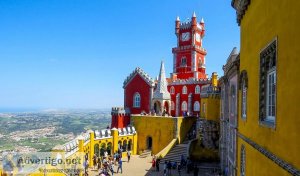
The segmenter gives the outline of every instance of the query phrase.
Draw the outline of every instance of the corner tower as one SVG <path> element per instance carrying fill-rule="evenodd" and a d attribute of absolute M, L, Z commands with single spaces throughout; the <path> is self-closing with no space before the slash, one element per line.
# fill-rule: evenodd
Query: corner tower
<path fill-rule="evenodd" d="M 202 40 L 205 34 L 205 26 L 203 18 L 198 24 L 197 19 L 195 12 L 194 12 L 191 20 L 187 19 L 185 22 L 181 22 L 178 16 L 175 22 L 175 33 L 177 37 L 177 47 L 172 49 L 173 57 L 173 72 L 171 76 L 173 80 L 180 79 L 187 79 L 191 78 L 202 79 L 206 78 L 205 63 L 206 50 L 202 47 Z"/>

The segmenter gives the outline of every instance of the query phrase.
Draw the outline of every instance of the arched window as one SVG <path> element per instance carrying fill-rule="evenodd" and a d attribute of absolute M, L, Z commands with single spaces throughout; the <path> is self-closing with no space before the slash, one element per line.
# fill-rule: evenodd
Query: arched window
<path fill-rule="evenodd" d="M 185 100 L 183 103 L 182 101 L 181 110 L 183 111 L 187 111 L 187 102 Z"/>
<path fill-rule="evenodd" d="M 242 145 L 241 148 L 241 154 L 240 167 L 240 171 L 241 175 L 240 173 L 241 176 L 245 176 L 245 172 L 246 174 L 245 170 L 246 166 L 245 168 L 246 164 L 246 154 L 244 145 Z"/>
<path fill-rule="evenodd" d="M 185 56 L 184 55 L 181 59 L 181 66 L 187 66 L 187 60 Z"/>
<path fill-rule="evenodd" d="M 134 100 L 133 107 L 138 108 L 140 108 L 141 104 L 141 97 L 139 93 L 138 92 L 134 94 Z"/>
<path fill-rule="evenodd" d="M 182 94 L 187 94 L 187 87 L 185 85 L 182 90 Z"/>
<path fill-rule="evenodd" d="M 175 94 L 175 88 L 172 86 L 170 89 L 170 93 L 173 94 Z"/>
<path fill-rule="evenodd" d="M 231 91 L 230 89 L 231 93 L 230 105 L 231 109 L 230 107 L 231 113 L 233 115 L 235 115 L 236 111 L 235 113 L 236 107 L 236 90 L 235 85 L 231 85 Z"/>
<path fill-rule="evenodd" d="M 200 109 L 200 104 L 197 100 L 194 104 L 194 111 L 198 111 L 199 113 Z"/>
<path fill-rule="evenodd" d="M 171 110 L 175 110 L 175 105 L 174 101 L 171 101 Z"/>
<path fill-rule="evenodd" d="M 248 79 L 247 73 L 244 69 L 241 73 L 240 78 L 240 86 L 241 84 L 240 88 L 242 92 L 240 93 L 242 93 L 241 110 L 241 117 L 244 119 L 246 119 L 247 109 L 247 95 Z"/>
<path fill-rule="evenodd" d="M 198 84 L 195 88 L 195 94 L 200 94 L 200 86 Z"/>

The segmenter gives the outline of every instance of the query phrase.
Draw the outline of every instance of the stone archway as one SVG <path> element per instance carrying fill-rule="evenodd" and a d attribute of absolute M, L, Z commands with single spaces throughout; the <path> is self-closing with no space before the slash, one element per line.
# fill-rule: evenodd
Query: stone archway
<path fill-rule="evenodd" d="M 94 154 L 98 155 L 96 156 L 99 157 L 100 156 L 100 152 L 99 148 L 100 150 L 99 144 L 95 144 L 97 145 L 94 145 Z"/>
<path fill-rule="evenodd" d="M 148 136 L 147 139 L 146 143 L 147 141 L 147 148 L 148 150 L 152 150 L 152 148 L 153 142 L 152 137 Z"/>
<path fill-rule="evenodd" d="M 154 104 L 154 110 L 157 115 L 160 115 L 162 113 L 161 110 L 161 103 L 158 101 L 157 100 Z"/>
<path fill-rule="evenodd" d="M 164 104 L 164 111 L 163 116 L 167 114 L 168 115 L 170 115 L 170 105 L 168 101 L 165 101 Z"/>

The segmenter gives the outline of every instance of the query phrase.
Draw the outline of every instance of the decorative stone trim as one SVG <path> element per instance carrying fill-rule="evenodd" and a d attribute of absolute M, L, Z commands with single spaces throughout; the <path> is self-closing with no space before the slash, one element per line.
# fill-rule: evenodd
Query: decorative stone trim
<path fill-rule="evenodd" d="M 138 74 L 144 79 L 149 86 L 154 87 L 155 82 L 154 81 L 148 74 L 141 69 L 142 68 L 137 67 L 125 80 L 123 84 L 123 88 L 125 88 L 132 79 Z"/>
<path fill-rule="evenodd" d="M 294 166 L 283 160 L 266 149 L 262 147 L 250 139 L 246 137 L 239 133 L 238 132 L 238 137 L 239 137 L 249 144 L 251 146 L 273 162 L 275 163 L 283 169 L 290 173 L 291 175 L 296 176 L 300 176 L 300 170 L 294 167 Z"/>
<path fill-rule="evenodd" d="M 247 72 L 248 71 L 245 70 L 241 71 L 239 79 L 239 89 L 241 90 L 243 82 L 243 80 L 245 80 L 244 84 L 245 82 L 245 87 L 248 88 L 248 77 Z"/>
<path fill-rule="evenodd" d="M 236 10 L 237 22 L 240 25 L 242 19 L 245 14 L 246 11 L 249 5 L 251 0 L 232 0 L 231 4 L 234 9 Z"/>

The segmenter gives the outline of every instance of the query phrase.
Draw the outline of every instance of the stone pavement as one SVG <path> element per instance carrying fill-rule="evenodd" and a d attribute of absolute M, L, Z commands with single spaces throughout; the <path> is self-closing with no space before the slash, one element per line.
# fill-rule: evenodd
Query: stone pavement
<path fill-rule="evenodd" d="M 160 168 L 160 172 L 156 172 L 152 170 L 151 165 L 152 165 L 151 162 L 152 158 L 151 157 L 143 158 L 139 158 L 139 156 L 132 156 L 130 161 L 128 164 L 127 159 L 128 158 L 124 159 L 123 157 L 123 173 L 116 173 L 113 175 L 124 176 L 163 176 L 163 166 L 161 163 Z M 212 175 L 209 170 L 200 170 L 199 176 L 208 176 Z M 99 175 L 97 171 L 93 170 L 89 170 L 89 176 L 95 176 Z M 193 176 L 193 173 L 188 174 L 187 175 L 185 170 L 182 170 L 181 175 L 182 176 Z M 171 175 L 172 176 L 179 176 L 177 170 L 172 170 Z M 114 170 L 117 171 L 117 166 L 116 167 L 115 165 Z"/>

